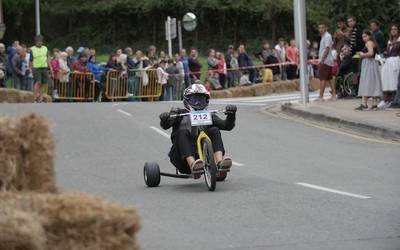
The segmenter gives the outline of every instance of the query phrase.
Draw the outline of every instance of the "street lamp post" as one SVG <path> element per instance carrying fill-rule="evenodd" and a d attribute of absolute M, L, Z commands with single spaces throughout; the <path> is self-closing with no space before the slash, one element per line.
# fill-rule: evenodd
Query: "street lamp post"
<path fill-rule="evenodd" d="M 40 0 L 35 0 L 35 4 L 36 18 L 36 35 L 40 35 L 41 34 L 40 25 Z"/>
<path fill-rule="evenodd" d="M 305 4 L 305 0 L 293 0 L 294 6 L 294 15 L 295 33 L 295 37 L 299 47 L 300 61 L 300 66 L 299 70 L 300 76 L 300 85 L 302 104 L 307 104 L 309 101 L 309 92 L 308 90 L 309 80 L 307 68 L 307 50 L 306 41 L 307 37 L 306 30 L 306 17 Z"/>

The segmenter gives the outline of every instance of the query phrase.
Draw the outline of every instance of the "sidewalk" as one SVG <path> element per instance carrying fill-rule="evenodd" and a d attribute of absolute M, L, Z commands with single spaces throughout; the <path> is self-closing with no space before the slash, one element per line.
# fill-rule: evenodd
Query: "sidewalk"
<path fill-rule="evenodd" d="M 286 104 L 282 105 L 282 111 L 288 114 L 299 116 L 303 118 L 320 122 L 327 123 L 336 127 L 354 130 L 365 134 L 387 138 L 387 139 L 400 140 L 400 109 L 396 109 L 379 111 L 355 111 L 354 108 L 360 105 L 360 99 L 352 99 L 350 100 L 340 100 L 333 102 L 328 101 L 324 102 L 316 102 L 310 103 L 305 106 L 301 104 Z"/>

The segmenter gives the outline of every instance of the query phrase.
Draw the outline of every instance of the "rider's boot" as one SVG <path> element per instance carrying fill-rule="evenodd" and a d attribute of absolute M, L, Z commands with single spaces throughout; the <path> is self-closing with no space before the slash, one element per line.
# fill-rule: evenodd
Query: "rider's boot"
<path fill-rule="evenodd" d="M 232 166 L 232 159 L 228 157 L 225 157 L 224 159 L 217 163 L 217 166 L 219 170 L 229 170 Z"/>

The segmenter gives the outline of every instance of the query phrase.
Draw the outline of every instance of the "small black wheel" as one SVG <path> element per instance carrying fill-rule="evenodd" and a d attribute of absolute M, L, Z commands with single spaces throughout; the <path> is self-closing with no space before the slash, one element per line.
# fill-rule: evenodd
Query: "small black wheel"
<path fill-rule="evenodd" d="M 216 180 L 217 182 L 221 182 L 225 180 L 227 176 L 227 172 L 219 172 L 219 174 L 217 174 Z"/>
<path fill-rule="evenodd" d="M 206 184 L 209 191 L 214 191 L 216 187 L 216 175 L 217 171 L 216 164 L 214 158 L 214 152 L 211 141 L 207 139 L 206 138 L 203 142 L 203 154 L 204 166 L 204 175 Z"/>
<path fill-rule="evenodd" d="M 145 163 L 144 169 L 143 172 L 144 176 L 144 180 L 147 186 L 150 187 L 157 187 L 160 183 L 160 169 L 158 164 L 154 162 L 150 162 L 152 163 Z"/>

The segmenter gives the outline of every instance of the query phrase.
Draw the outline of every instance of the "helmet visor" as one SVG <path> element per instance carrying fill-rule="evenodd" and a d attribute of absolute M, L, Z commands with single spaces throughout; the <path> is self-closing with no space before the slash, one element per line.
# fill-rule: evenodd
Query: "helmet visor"
<path fill-rule="evenodd" d="M 196 110 L 202 110 L 208 107 L 209 99 L 207 95 L 202 95 L 204 94 L 198 95 L 194 94 L 196 95 L 190 95 L 188 99 L 188 102 L 191 107 Z"/>

